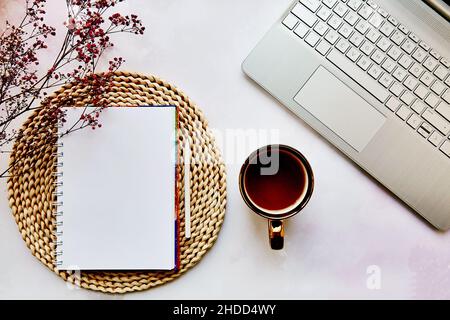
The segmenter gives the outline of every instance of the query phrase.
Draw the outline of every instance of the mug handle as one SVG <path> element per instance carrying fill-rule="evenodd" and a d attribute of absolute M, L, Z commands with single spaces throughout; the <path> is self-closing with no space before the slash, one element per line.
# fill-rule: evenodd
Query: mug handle
<path fill-rule="evenodd" d="M 273 220 L 269 219 L 268 222 L 269 239 L 271 248 L 274 250 L 279 250 L 283 249 L 284 243 L 284 224 L 282 220 Z"/>

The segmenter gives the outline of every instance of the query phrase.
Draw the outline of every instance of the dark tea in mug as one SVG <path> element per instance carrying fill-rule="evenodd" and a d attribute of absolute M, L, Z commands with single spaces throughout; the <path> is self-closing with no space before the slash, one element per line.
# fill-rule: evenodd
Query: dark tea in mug
<path fill-rule="evenodd" d="M 306 169 L 300 160 L 295 155 L 288 151 L 284 150 L 279 150 L 279 154 L 269 151 L 267 155 L 262 157 L 257 157 L 253 162 L 249 164 L 244 174 L 244 186 L 251 201 L 258 207 L 264 210 L 275 213 L 297 205 L 303 198 L 306 192 L 308 185 L 308 179 Z M 261 158 L 266 159 L 271 159 L 273 167 L 273 171 L 269 170 L 264 170 L 264 168 L 268 168 L 267 164 L 262 163 Z"/>
<path fill-rule="evenodd" d="M 241 193 L 245 202 L 253 211 L 269 220 L 269 238 L 272 249 L 283 249 L 284 229 L 282 220 L 290 217 L 301 211 L 308 202 L 312 194 L 314 186 L 314 177 L 311 167 L 305 157 L 297 150 L 285 145 L 269 145 L 253 152 L 246 160 L 241 169 L 239 180 L 239 185 Z"/>
<path fill-rule="evenodd" d="M 305 158 L 296 150 L 290 147 L 282 145 L 270 145 L 259 149 L 249 157 L 243 167 L 241 172 L 242 186 L 245 195 L 246 201 L 250 201 L 253 206 L 265 216 L 285 218 L 296 209 L 307 201 L 306 197 L 313 186 L 312 171 Z"/>

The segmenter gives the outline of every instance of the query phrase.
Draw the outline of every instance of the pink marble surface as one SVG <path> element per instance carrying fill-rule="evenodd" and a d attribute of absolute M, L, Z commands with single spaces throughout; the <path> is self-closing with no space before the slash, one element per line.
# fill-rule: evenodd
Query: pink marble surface
<path fill-rule="evenodd" d="M 354 165 L 312 130 L 245 77 L 239 68 L 242 60 L 288 5 L 290 0 L 273 1 L 269 0 L 227 1 L 187 0 L 128 0 L 121 8 L 139 13 L 149 27 L 143 38 L 120 36 L 116 53 L 127 59 L 124 69 L 158 75 L 183 89 L 203 110 L 218 137 L 227 165 L 229 197 L 226 220 L 216 245 L 198 266 L 175 282 L 146 292 L 113 298 L 159 299 L 244 298 L 271 299 L 337 299 L 446 299 L 450 298 L 450 234 L 436 231 Z M 267 142 L 281 142 L 301 150 L 310 160 L 316 175 L 316 188 L 312 200 L 303 212 L 288 222 L 285 250 L 276 253 L 268 249 L 265 221 L 249 212 L 238 193 L 237 178 L 240 165 L 250 151 Z M 93 299 L 112 298 L 101 294 L 71 288 L 41 265 L 26 249 L 8 207 L 5 181 L 1 180 L 0 204 L 0 298 L 72 298 Z M 52 20 L 61 26 L 64 14 L 62 2 L 50 1 Z M 2 21 L 6 11 L 17 12 L 17 1 L 4 1 L 0 2 Z M 50 61 L 55 49 L 51 49 L 42 59 Z M 251 135 L 259 136 L 253 142 Z M 2 157 L 0 165 L 6 164 Z"/>

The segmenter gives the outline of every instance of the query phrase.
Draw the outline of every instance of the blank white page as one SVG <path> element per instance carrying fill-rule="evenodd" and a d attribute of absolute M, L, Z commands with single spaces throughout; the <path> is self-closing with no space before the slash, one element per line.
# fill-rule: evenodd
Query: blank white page
<path fill-rule="evenodd" d="M 176 262 L 175 224 L 176 214 L 175 210 L 176 108 L 169 106 L 159 107 L 111 107 L 104 110 L 100 117 L 102 127 L 94 130 L 87 128 L 70 134 L 60 139 L 63 143 L 62 151 L 63 195 L 58 200 L 63 202 L 61 207 L 63 224 L 58 240 L 62 240 L 61 251 L 61 270 L 138 270 L 149 269 L 170 270 L 175 268 Z M 69 108 L 66 127 L 79 117 L 83 108 Z"/>

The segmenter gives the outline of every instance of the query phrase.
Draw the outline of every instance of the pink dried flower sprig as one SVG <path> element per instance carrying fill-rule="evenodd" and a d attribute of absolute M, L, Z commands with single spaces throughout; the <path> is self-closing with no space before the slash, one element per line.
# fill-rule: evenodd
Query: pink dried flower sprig
<path fill-rule="evenodd" d="M 40 63 L 38 53 L 48 47 L 47 38 L 56 35 L 56 28 L 45 23 L 46 9 L 47 0 L 26 0 L 25 13 L 20 23 L 16 25 L 6 22 L 6 28 L 0 34 L 0 150 L 20 135 L 20 131 L 11 129 L 11 122 L 21 115 L 37 108 L 38 101 L 42 100 L 45 106 L 47 101 L 46 97 L 47 91 L 67 83 L 86 86 L 90 94 L 88 104 L 91 106 L 71 128 L 71 132 L 87 127 L 96 128 L 101 126 L 99 120 L 101 112 L 106 107 L 104 96 L 111 84 L 112 78 L 112 73 L 120 67 L 125 60 L 121 57 L 112 58 L 107 65 L 107 69 L 100 76 L 96 76 L 98 64 L 107 50 L 114 46 L 112 35 L 121 32 L 136 34 L 143 34 L 145 29 L 137 15 L 123 15 L 119 13 L 109 14 L 106 12 L 124 0 L 66 0 L 67 10 L 67 19 L 64 23 L 66 33 L 60 49 L 51 66 L 45 72 L 38 72 L 37 67 Z M 62 107 L 73 105 L 73 101 L 68 99 L 55 106 L 51 106 L 50 116 L 56 118 L 64 118 L 64 112 L 60 112 Z"/>

